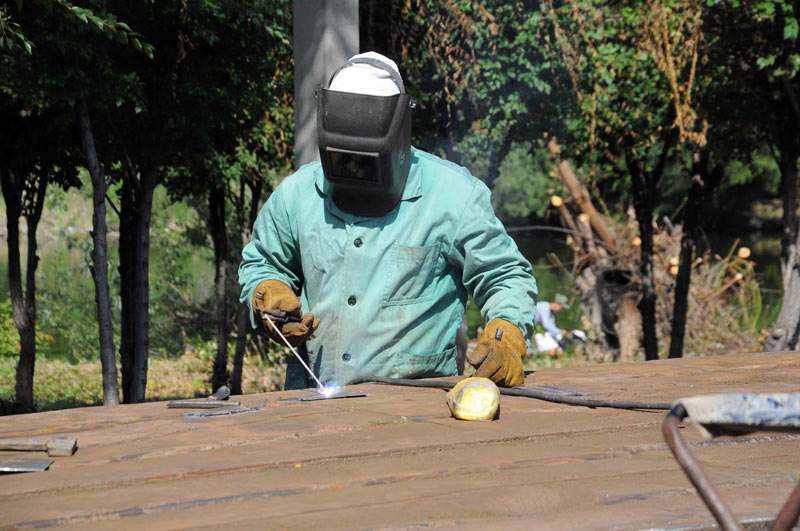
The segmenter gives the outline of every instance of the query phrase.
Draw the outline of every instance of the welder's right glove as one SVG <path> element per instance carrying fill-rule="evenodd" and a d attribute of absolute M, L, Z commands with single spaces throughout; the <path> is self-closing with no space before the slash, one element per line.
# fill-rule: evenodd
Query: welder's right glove
<path fill-rule="evenodd" d="M 467 355 L 467 361 L 477 369 L 475 376 L 489 378 L 499 386 L 504 387 L 511 387 L 524 384 L 524 373 L 522 360 L 527 351 L 527 346 L 523 335 L 517 326 L 503 319 L 495 318 L 487 324 L 474 350 Z"/>
<path fill-rule="evenodd" d="M 290 287 L 281 281 L 275 280 L 263 280 L 256 288 L 253 296 L 252 307 L 258 321 L 262 322 L 271 338 L 279 344 L 284 345 L 283 341 L 267 319 L 263 317 L 261 310 L 269 312 L 271 319 L 280 327 L 280 331 L 292 346 L 296 347 L 308 338 L 318 327 L 320 320 L 314 318 L 312 313 L 301 314 L 301 303 Z M 300 322 L 292 322 L 287 320 L 292 317 L 300 318 Z"/>

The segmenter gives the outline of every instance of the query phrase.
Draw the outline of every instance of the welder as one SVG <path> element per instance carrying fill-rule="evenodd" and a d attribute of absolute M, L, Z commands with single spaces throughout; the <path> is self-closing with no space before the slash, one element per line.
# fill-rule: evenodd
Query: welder
<path fill-rule="evenodd" d="M 411 128 L 415 102 L 406 91 L 396 63 L 382 55 L 370 52 L 354 56 L 333 74 L 326 88 L 317 88 L 317 129 L 320 160 L 305 165 L 282 181 L 263 206 L 254 225 L 252 241 L 244 248 L 239 273 L 242 301 L 251 307 L 254 326 L 264 326 L 274 340 L 283 343 L 263 312 L 285 319 L 274 321 L 289 343 L 296 347 L 305 342 L 309 367 L 324 384 L 344 384 L 370 376 L 414 378 L 456 375 L 456 340 L 469 293 L 479 308 L 485 325 L 476 348 L 467 356 L 479 376 L 489 377 L 500 386 L 515 386 L 524 383 L 523 360 L 533 329 L 538 289 L 530 266 L 493 212 L 489 189 L 466 169 L 411 146 Z M 285 389 L 309 388 L 308 375 L 298 360 L 289 357 Z"/>

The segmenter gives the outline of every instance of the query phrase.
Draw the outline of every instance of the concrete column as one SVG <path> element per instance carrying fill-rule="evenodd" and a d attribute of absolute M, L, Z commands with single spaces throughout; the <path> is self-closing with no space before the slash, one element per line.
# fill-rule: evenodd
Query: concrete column
<path fill-rule="evenodd" d="M 319 158 L 316 136 L 316 103 L 313 93 L 318 85 L 326 86 L 330 77 L 336 69 L 348 59 L 359 52 L 358 0 L 293 0 L 294 80 L 295 112 L 295 166 L 298 167 Z"/>

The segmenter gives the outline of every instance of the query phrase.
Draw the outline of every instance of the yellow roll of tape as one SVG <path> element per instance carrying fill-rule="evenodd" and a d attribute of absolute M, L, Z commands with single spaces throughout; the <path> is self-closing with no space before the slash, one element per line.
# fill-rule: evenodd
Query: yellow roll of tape
<path fill-rule="evenodd" d="M 447 396 L 447 403 L 454 417 L 461 420 L 491 421 L 499 416 L 499 405 L 500 393 L 495 383 L 487 378 L 472 377 L 463 380 L 450 390 Z"/>

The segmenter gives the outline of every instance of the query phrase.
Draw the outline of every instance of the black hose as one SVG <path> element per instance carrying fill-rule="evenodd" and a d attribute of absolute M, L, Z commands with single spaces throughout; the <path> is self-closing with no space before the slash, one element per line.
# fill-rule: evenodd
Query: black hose
<path fill-rule="evenodd" d="M 670 410 L 672 405 L 667 402 L 651 402 L 624 400 L 605 400 L 586 398 L 555 393 L 542 389 L 534 389 L 520 386 L 508 388 L 499 387 L 500 394 L 504 395 L 531 398 L 557 403 L 594 408 L 600 407 L 633 410 Z M 449 390 L 453 388 L 457 382 L 395 378 L 376 376 L 367 376 L 352 382 L 348 385 L 353 385 L 361 383 L 377 383 L 391 385 L 424 388 L 429 388 Z"/>

